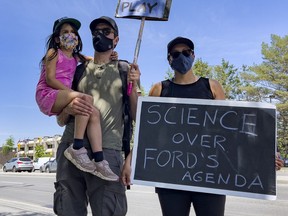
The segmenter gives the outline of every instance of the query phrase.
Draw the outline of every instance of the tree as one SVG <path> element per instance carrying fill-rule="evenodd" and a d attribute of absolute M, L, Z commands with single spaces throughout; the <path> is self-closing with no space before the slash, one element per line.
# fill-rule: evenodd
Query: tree
<path fill-rule="evenodd" d="M 39 144 L 38 143 L 35 147 L 35 158 L 38 158 L 46 156 L 44 146 Z"/>
<path fill-rule="evenodd" d="M 211 66 L 208 65 L 208 63 L 202 61 L 202 59 L 196 60 L 196 61 L 193 67 L 193 69 L 194 73 L 199 76 L 206 77 L 219 81 L 222 86 L 223 86 L 225 94 L 228 99 L 235 99 L 239 98 L 239 95 L 241 95 L 241 85 L 240 76 L 238 73 L 238 69 L 233 66 L 235 65 L 229 64 L 229 62 L 222 59 L 221 65 Z"/>
<path fill-rule="evenodd" d="M 232 64 L 228 64 L 230 63 L 222 58 L 221 65 L 217 65 L 213 67 L 213 74 L 212 78 L 220 82 L 221 86 L 222 84 L 227 99 L 234 100 L 238 99 L 238 95 L 242 93 L 240 88 L 241 84 L 240 77 L 238 73 L 238 69 Z"/>
<path fill-rule="evenodd" d="M 172 79 L 174 77 L 174 73 L 169 67 L 167 73 L 166 71 L 166 76 L 164 77 L 165 81 L 167 79 Z"/>
<path fill-rule="evenodd" d="M 283 156 L 287 157 L 288 151 L 288 36 L 281 37 L 276 35 L 271 35 L 271 44 L 262 43 L 262 49 L 263 61 L 261 64 L 252 66 L 246 71 L 241 74 L 243 79 L 249 84 L 246 88 L 247 95 L 251 98 L 256 101 L 262 101 L 271 102 L 275 103 L 277 108 L 278 114 L 277 118 L 278 118 L 277 132 L 278 136 L 277 140 L 278 142 L 278 147 Z"/>
<path fill-rule="evenodd" d="M 13 151 L 14 147 L 14 140 L 13 136 L 9 136 L 11 137 L 7 138 L 5 143 L 2 147 L 2 151 L 3 155 L 7 155 L 8 153 Z"/>
<path fill-rule="evenodd" d="M 210 66 L 209 66 L 207 62 L 204 62 L 201 58 L 196 60 L 193 66 L 193 71 L 195 75 L 205 77 L 210 77 L 214 76 L 212 74 L 212 69 L 214 69 Z"/>

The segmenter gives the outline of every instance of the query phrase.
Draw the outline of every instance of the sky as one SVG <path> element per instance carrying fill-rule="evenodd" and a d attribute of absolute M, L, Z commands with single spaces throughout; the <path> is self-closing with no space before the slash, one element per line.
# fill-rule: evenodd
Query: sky
<path fill-rule="evenodd" d="M 78 19 L 82 25 L 79 31 L 84 45 L 82 54 L 93 56 L 93 48 L 89 25 L 92 20 L 104 15 L 114 18 L 118 25 L 120 40 L 116 49 L 120 59 L 126 59 L 132 63 L 141 21 L 135 19 L 115 18 L 118 0 L 0 0 L 0 26 L 2 27 L 0 37 L 0 59 L 1 63 L 0 76 L 0 147 L 11 135 L 14 139 L 16 145 L 19 140 L 55 135 L 63 133 L 64 128 L 57 125 L 55 118 L 46 116 L 40 112 L 35 100 L 35 90 L 40 74 L 39 62 L 46 52 L 45 48 L 46 40 L 51 33 L 54 21 L 61 17 L 66 16 Z M 196 59 L 200 59 L 212 66 L 221 64 L 221 60 L 224 59 L 237 68 L 246 65 L 261 64 L 262 60 L 261 47 L 262 42 L 270 44 L 272 33 L 282 37 L 287 35 L 288 27 L 287 0 L 223 0 L 219 1 L 211 0 L 173 0 L 168 21 L 145 21 L 138 62 L 141 72 L 141 84 L 147 93 L 152 84 L 162 81 L 170 68 L 167 61 L 167 46 L 168 42 L 178 36 L 188 37 L 194 42 Z"/>

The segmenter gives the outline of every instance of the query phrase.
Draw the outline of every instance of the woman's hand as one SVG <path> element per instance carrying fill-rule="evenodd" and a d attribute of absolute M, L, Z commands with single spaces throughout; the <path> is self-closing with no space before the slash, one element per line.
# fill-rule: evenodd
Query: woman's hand
<path fill-rule="evenodd" d="M 284 165 L 284 161 L 281 159 L 280 154 L 281 153 L 277 153 L 275 163 L 275 167 L 277 171 L 281 169 Z"/>

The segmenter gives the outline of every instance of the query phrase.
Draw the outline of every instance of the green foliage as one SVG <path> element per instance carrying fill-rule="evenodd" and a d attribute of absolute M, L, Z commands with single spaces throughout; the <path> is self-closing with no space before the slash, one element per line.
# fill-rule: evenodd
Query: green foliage
<path fill-rule="evenodd" d="M 45 153 L 45 150 L 43 145 L 41 145 L 37 144 L 35 147 L 35 158 L 39 158 L 42 157 L 47 156 Z M 49 156 L 51 155 L 48 155 L 48 157 Z"/>
<path fill-rule="evenodd" d="M 212 67 L 209 66 L 207 62 L 202 61 L 202 59 L 201 58 L 196 60 L 193 66 L 193 71 L 195 75 L 203 77 L 211 78 L 213 76 L 212 71 Z"/>
<path fill-rule="evenodd" d="M 278 115 L 278 122 L 277 126 L 278 126 L 277 130 L 278 134 L 277 135 L 278 147 L 281 154 L 284 158 L 288 158 L 288 107 L 287 103 L 282 103 L 284 104 L 279 104 L 277 105 Z"/>
<path fill-rule="evenodd" d="M 213 74 L 212 78 L 220 82 L 220 83 L 223 87 L 227 99 L 229 99 L 233 100 L 237 99 L 239 94 L 241 94 L 241 90 L 240 88 L 241 84 L 240 77 L 238 74 L 238 69 L 233 66 L 235 65 L 229 64 L 229 62 L 222 59 L 221 65 L 217 65 L 213 67 Z"/>
<path fill-rule="evenodd" d="M 145 92 L 145 90 L 143 86 L 141 86 L 139 90 L 141 91 L 141 96 L 143 96 L 147 95 Z"/>
<path fill-rule="evenodd" d="M 255 98 L 259 101 L 265 101 L 270 102 L 271 96 L 272 94 L 276 101 L 287 102 L 288 98 L 288 81 L 288 35 L 282 38 L 279 36 L 271 35 L 271 45 L 265 44 L 267 43 L 262 43 L 262 48 L 263 62 L 259 65 L 254 65 L 250 67 L 245 71 L 241 74 L 243 79 L 251 84 L 249 85 L 250 91 L 246 93 Z"/>
<path fill-rule="evenodd" d="M 166 71 L 166 76 L 164 77 L 165 81 L 167 79 L 172 79 L 174 77 L 174 73 L 169 67 L 167 73 Z"/>
<path fill-rule="evenodd" d="M 193 72 L 198 76 L 205 77 L 219 81 L 219 82 L 223 87 L 227 98 L 230 99 L 234 99 L 238 98 L 242 91 L 241 90 L 241 84 L 240 77 L 238 74 L 238 70 L 233 65 L 229 64 L 229 62 L 222 59 L 221 65 L 211 66 L 209 66 L 207 62 L 203 62 L 202 59 L 197 59 L 193 67 Z"/>
<path fill-rule="evenodd" d="M 244 90 L 246 91 L 247 96 L 255 101 L 261 101 L 272 102 L 276 104 L 278 113 L 277 138 L 279 148 L 282 156 L 287 157 L 288 151 L 288 36 L 281 37 L 276 35 L 271 35 L 271 41 L 270 45 L 266 43 L 262 43 L 262 48 L 263 62 L 258 65 L 254 65 L 250 67 L 245 71 L 241 74 L 243 79 L 246 83 L 250 83 L 245 86 Z"/>
<path fill-rule="evenodd" d="M 9 136 L 11 137 L 7 138 L 5 143 L 2 147 L 2 151 L 3 155 L 6 155 L 14 149 L 14 140 L 13 136 Z"/>

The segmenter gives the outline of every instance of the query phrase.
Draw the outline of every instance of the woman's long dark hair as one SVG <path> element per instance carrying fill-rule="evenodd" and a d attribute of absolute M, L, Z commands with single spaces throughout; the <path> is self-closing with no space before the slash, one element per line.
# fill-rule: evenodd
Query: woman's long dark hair
<path fill-rule="evenodd" d="M 60 42 L 56 43 L 55 38 L 59 38 L 61 27 L 66 23 L 64 23 L 58 27 L 48 38 L 47 42 L 46 43 L 46 54 L 49 49 L 53 48 L 55 51 L 50 56 L 49 55 L 47 60 L 50 61 L 56 57 L 58 53 L 58 49 L 60 48 Z M 74 48 L 73 53 L 72 52 L 73 57 L 79 57 L 80 60 L 84 62 L 85 61 L 85 57 L 80 53 L 82 50 L 83 44 L 80 36 L 78 32 L 76 27 L 71 23 L 69 23 L 72 27 L 76 35 L 77 37 L 78 35 L 78 45 Z M 40 64 L 40 65 L 44 65 L 44 63 L 46 55 L 41 59 Z"/>

